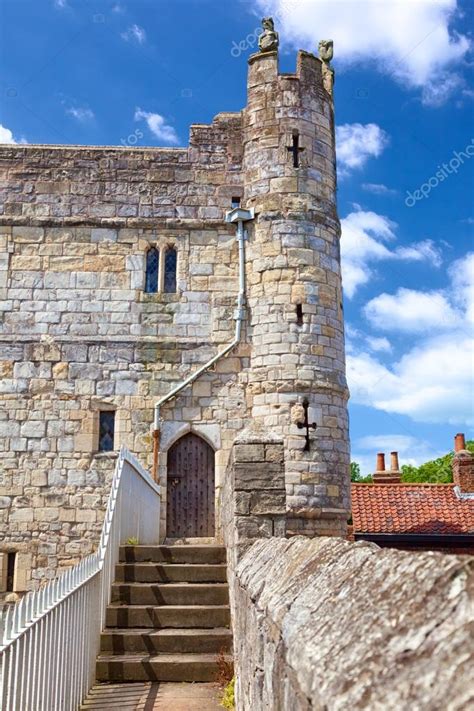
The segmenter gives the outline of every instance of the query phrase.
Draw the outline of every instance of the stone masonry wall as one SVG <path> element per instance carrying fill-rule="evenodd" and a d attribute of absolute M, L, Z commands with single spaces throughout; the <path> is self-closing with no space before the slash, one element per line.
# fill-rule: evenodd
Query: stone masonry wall
<path fill-rule="evenodd" d="M 116 409 L 116 451 L 123 443 L 149 467 L 152 453 L 151 426 L 155 401 L 232 339 L 234 331 L 233 313 L 238 285 L 235 227 L 224 224 L 224 211 L 230 208 L 231 198 L 242 195 L 240 168 L 240 118 L 238 114 L 217 116 L 213 125 L 192 127 L 189 149 L 60 148 L 25 146 L 3 147 L 0 151 L 2 194 L 0 226 L 0 399 L 0 536 L 3 550 L 17 551 L 15 590 L 22 591 L 90 552 L 96 545 L 116 453 L 98 453 L 99 410 Z M 163 423 L 160 471 L 166 501 L 166 448 L 191 427 L 216 448 L 217 499 L 230 443 L 245 424 L 247 405 L 239 378 L 248 364 L 248 346 L 244 343 L 162 412 Z M 145 294 L 145 252 L 150 245 L 177 248 L 177 294 Z"/>
<path fill-rule="evenodd" d="M 222 489 L 223 535 L 227 550 L 228 569 L 232 575 L 240 554 L 256 539 L 286 535 L 286 500 L 283 440 L 277 435 L 257 427 L 250 426 L 239 433 L 235 440 L 231 451 Z"/>
<path fill-rule="evenodd" d="M 340 539 L 294 537 L 291 541 L 273 538 L 256 542 L 242 556 L 232 579 L 234 650 L 236 670 L 236 698 L 238 711 L 304 711 L 325 709 L 329 711 L 386 711 L 404 709 L 423 711 L 466 711 L 474 705 L 472 671 L 474 660 L 474 563 L 472 558 L 431 553 L 416 554 L 392 550 L 383 550 L 370 543 L 349 543 Z"/>
<path fill-rule="evenodd" d="M 116 409 L 116 450 L 122 443 L 139 456 L 146 467 L 151 465 L 151 426 L 154 402 L 186 374 L 213 355 L 215 346 L 232 339 L 235 274 L 228 281 L 226 294 L 222 293 L 219 271 L 232 272 L 236 239 L 226 231 L 207 231 L 205 247 L 199 231 L 161 234 L 140 230 L 33 228 L 4 228 L 12 252 L 8 298 L 2 303 L 4 314 L 0 337 L 2 401 L 0 427 L 2 455 L 0 499 L 2 536 L 17 545 L 12 548 L 34 556 L 35 576 L 42 576 L 45 568 L 53 569 L 60 558 L 63 565 L 90 551 L 100 527 L 108 488 L 106 478 L 113 470 L 115 454 L 98 454 L 98 410 Z M 244 423 L 245 398 L 235 380 L 246 363 L 244 346 L 235 355 L 218 364 L 217 369 L 189 388 L 165 417 L 163 440 L 188 426 L 189 421 L 219 449 L 226 449 Z M 178 245 L 180 295 L 146 295 L 137 280 L 144 280 L 141 266 L 147 245 L 162 240 Z M 194 266 L 211 274 L 193 276 Z M 218 459 L 218 478 L 225 462 Z"/>
<path fill-rule="evenodd" d="M 332 95 L 325 89 L 318 57 L 299 51 L 295 74 L 279 74 L 277 54 L 270 52 L 249 58 L 248 103 L 241 113 L 217 115 L 211 125 L 192 125 L 187 149 L 99 147 L 4 146 L 0 148 L 0 409 L 0 552 L 17 551 L 16 590 L 25 590 L 91 551 L 96 543 L 116 454 L 98 453 L 99 411 L 113 409 L 116 413 L 115 449 L 125 443 L 147 468 L 151 466 L 153 407 L 157 400 L 233 340 L 238 277 L 236 226 L 225 224 L 225 214 L 237 197 L 245 208 L 254 208 L 255 220 L 247 224 L 246 259 L 247 306 L 241 344 L 161 410 L 159 476 L 163 488 L 162 533 L 166 532 L 167 449 L 190 429 L 205 439 L 215 450 L 217 504 L 232 445 L 238 434 L 252 423 L 276 439 L 250 442 L 255 461 L 239 460 L 244 449 L 234 448 L 235 489 L 231 507 L 237 506 L 243 533 L 262 526 L 266 534 L 344 535 L 349 505 L 349 461 L 340 269 Z M 146 251 L 153 244 L 162 254 L 170 246 L 177 251 L 177 294 L 144 294 Z M 254 499 L 245 492 L 249 464 L 259 473 Z M 304 405 L 317 428 L 310 431 L 309 449 L 301 423 Z M 288 150 L 296 134 L 302 150 L 298 167 Z M 216 509 L 217 536 L 230 512 Z"/>

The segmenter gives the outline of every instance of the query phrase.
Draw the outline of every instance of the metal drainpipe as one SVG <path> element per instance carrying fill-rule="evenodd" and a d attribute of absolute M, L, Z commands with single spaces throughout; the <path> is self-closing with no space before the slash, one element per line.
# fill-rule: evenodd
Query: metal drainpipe
<path fill-rule="evenodd" d="M 245 317 L 246 309 L 245 264 L 245 245 L 246 235 L 244 223 L 254 219 L 254 209 L 247 210 L 240 208 L 236 208 L 227 212 L 224 220 L 228 223 L 237 223 L 237 236 L 239 251 L 239 289 L 234 317 L 235 321 L 235 334 L 232 342 L 197 370 L 176 386 L 166 395 L 161 398 L 155 405 L 154 420 L 154 434 L 153 478 L 157 482 L 159 436 L 160 426 L 160 408 L 168 401 L 176 396 L 185 388 L 192 383 L 228 353 L 240 342 L 242 330 L 242 323 Z"/>

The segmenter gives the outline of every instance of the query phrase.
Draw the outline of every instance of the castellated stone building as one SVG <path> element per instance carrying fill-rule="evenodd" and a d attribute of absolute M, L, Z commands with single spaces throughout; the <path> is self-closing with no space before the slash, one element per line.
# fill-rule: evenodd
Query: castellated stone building
<path fill-rule="evenodd" d="M 268 535 L 345 535 L 349 506 L 349 449 L 336 181 L 333 104 L 327 64 L 309 52 L 298 52 L 296 74 L 279 74 L 277 51 L 264 51 L 249 58 L 247 106 L 240 112 L 218 114 L 210 125 L 191 125 L 188 148 L 144 148 L 22 145 L 1 146 L 0 269 L 1 310 L 0 329 L 1 408 L 0 549 L 2 589 L 28 590 L 95 549 L 117 454 L 123 444 L 158 478 L 163 493 L 163 537 L 220 537 L 223 517 L 221 490 L 229 471 L 230 451 L 239 435 L 239 461 L 250 461 L 247 474 L 260 482 L 261 495 L 255 499 L 243 491 L 237 502 L 250 530 L 269 525 Z M 229 350 L 176 395 L 163 402 L 154 425 L 155 404 L 230 345 Z M 241 206 L 247 222 L 226 222 L 226 213 Z M 245 284 L 239 278 L 239 250 L 245 250 Z M 274 486 L 273 472 L 284 471 L 283 486 Z M 260 438 L 277 444 L 270 448 L 257 444 Z M 244 227 L 246 239 L 237 239 L 239 227 Z"/>

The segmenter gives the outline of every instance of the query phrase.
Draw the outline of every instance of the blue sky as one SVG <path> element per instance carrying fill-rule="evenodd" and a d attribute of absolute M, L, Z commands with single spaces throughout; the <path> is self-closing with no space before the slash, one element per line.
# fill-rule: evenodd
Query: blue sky
<path fill-rule="evenodd" d="M 245 105 L 247 58 L 256 48 L 256 36 L 262 13 L 274 15 L 281 40 L 281 71 L 294 71 L 296 48 L 315 51 L 320 38 L 334 38 L 335 91 L 339 170 L 339 209 L 343 230 L 342 244 L 353 457 L 361 462 L 366 473 L 372 469 L 376 451 L 399 449 L 402 462 L 420 462 L 449 450 L 457 430 L 473 436 L 473 277 L 474 173 L 472 51 L 473 3 L 466 0 L 257 0 L 253 2 L 202 0 L 4 0 L 0 3 L 1 85 L 0 142 L 150 145 L 186 145 L 190 123 L 209 122 L 218 111 L 237 111 Z"/>

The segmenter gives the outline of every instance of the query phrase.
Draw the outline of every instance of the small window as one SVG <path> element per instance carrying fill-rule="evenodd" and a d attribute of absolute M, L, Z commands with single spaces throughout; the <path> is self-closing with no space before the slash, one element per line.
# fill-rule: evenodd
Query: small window
<path fill-rule="evenodd" d="M 231 200 L 231 205 L 232 209 L 240 207 L 241 202 L 241 198 L 239 197 L 232 197 Z"/>
<path fill-rule="evenodd" d="M 172 247 L 168 247 L 165 253 L 164 266 L 164 293 L 176 293 L 176 279 L 177 257 L 176 250 Z"/>
<path fill-rule="evenodd" d="M 101 452 L 114 451 L 115 411 L 100 411 L 99 416 L 99 443 L 98 450 Z"/>
<path fill-rule="evenodd" d="M 296 305 L 296 309 L 297 325 L 299 326 L 303 326 L 303 311 L 301 303 Z"/>
<path fill-rule="evenodd" d="M 8 552 L 7 557 L 7 573 L 6 588 L 6 592 L 14 592 L 14 576 L 15 572 L 16 552 Z"/>
<path fill-rule="evenodd" d="M 293 166 L 297 169 L 300 165 L 300 153 L 305 149 L 300 146 L 299 139 L 299 135 L 297 131 L 294 131 L 292 137 L 292 145 L 287 147 L 288 152 L 292 154 L 293 162 Z"/>
<path fill-rule="evenodd" d="M 145 292 L 150 293 L 156 293 L 158 290 L 159 259 L 159 252 L 154 246 L 148 250 L 146 257 L 146 269 Z"/>

